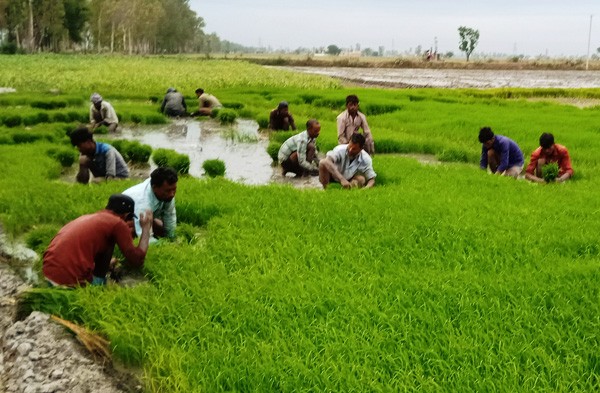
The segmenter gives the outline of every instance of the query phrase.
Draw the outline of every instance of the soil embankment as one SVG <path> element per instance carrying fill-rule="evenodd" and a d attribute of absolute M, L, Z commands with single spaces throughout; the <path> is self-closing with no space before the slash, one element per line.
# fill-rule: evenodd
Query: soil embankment
<path fill-rule="evenodd" d="M 88 392 L 111 393 L 141 391 L 141 386 L 122 377 L 88 353 L 64 327 L 52 321 L 49 315 L 38 312 L 34 312 L 21 321 L 16 321 L 19 295 L 31 287 L 11 269 L 9 262 L 14 259 L 21 265 L 24 261 L 19 258 L 32 253 L 24 252 L 19 255 L 14 255 L 14 249 L 24 251 L 24 248 L 8 246 L 0 228 L 0 391 L 10 393 L 52 393 L 57 392 L 81 393 Z"/>

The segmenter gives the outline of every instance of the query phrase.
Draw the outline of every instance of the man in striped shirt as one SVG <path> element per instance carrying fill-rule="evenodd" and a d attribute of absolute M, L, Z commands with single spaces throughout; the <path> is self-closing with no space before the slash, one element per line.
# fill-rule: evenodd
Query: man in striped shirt
<path fill-rule="evenodd" d="M 318 160 L 316 156 L 316 150 L 315 141 L 320 133 L 321 126 L 316 119 L 309 119 L 306 124 L 306 130 L 287 139 L 282 145 L 278 154 L 278 160 L 282 167 L 282 173 L 284 176 L 289 172 L 294 173 L 298 176 L 309 175 L 318 175 Z"/>

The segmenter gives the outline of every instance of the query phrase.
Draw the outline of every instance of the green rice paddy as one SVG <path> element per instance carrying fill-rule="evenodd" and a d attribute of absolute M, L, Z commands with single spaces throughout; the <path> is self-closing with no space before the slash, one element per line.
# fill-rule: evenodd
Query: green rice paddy
<path fill-rule="evenodd" d="M 329 79 L 283 72 L 245 63 L 196 59 L 57 56 L 0 57 L 5 69 L 0 76 L 0 86 L 17 88 L 17 93 L 0 94 L 0 220 L 6 232 L 19 239 L 37 238 L 40 251 L 60 227 L 77 216 L 104 208 L 108 196 L 135 184 L 134 180 L 85 186 L 60 181 L 61 164 L 46 151 L 69 145 L 64 132 L 78 121 L 53 121 L 52 115 L 33 125 L 6 125 L 6 117 L 55 111 L 87 114 L 89 94 L 98 90 L 128 122 L 155 115 L 166 87 L 175 86 L 192 100 L 195 87 L 203 87 L 243 117 L 261 120 L 282 100 L 287 100 L 300 128 L 312 116 L 322 121 L 319 145 L 322 152 L 336 145 L 335 116 L 342 111 L 346 94 L 358 94 L 372 130 L 378 152 L 373 159 L 378 181 L 373 190 L 299 190 L 286 185 L 244 186 L 219 178 L 201 180 L 185 177 L 180 180 L 176 199 L 179 227 L 177 240 L 151 246 L 143 269 L 149 280 L 132 288 L 114 286 L 66 291 L 37 288 L 26 297 L 30 306 L 83 324 L 109 338 L 116 359 L 139 370 L 147 392 L 290 391 L 381 392 L 404 391 L 452 392 L 513 391 L 590 392 L 599 387 L 600 277 L 600 192 L 599 161 L 600 105 L 583 109 L 554 102 L 555 97 L 600 98 L 600 89 L 418 90 L 348 89 Z M 541 185 L 488 175 L 479 169 L 478 129 L 484 125 L 517 141 L 528 159 L 542 132 L 551 132 L 570 152 L 576 177 L 564 184 Z M 425 165 L 401 153 L 435 154 L 443 164 Z M 52 109 L 32 108 L 32 101 L 65 101 L 66 106 Z M 529 102 L 529 97 L 548 98 L 542 102 Z"/>

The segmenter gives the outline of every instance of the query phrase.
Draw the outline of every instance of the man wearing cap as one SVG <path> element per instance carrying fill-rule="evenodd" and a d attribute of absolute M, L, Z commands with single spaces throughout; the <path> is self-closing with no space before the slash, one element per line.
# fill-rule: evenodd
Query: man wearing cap
<path fill-rule="evenodd" d="M 316 156 L 316 152 L 315 139 L 319 136 L 321 127 L 319 123 L 315 118 L 307 121 L 306 126 L 306 130 L 287 139 L 282 145 L 278 153 L 278 160 L 282 167 L 282 173 L 284 176 L 289 172 L 294 173 L 298 176 L 302 176 L 306 174 L 318 175 L 318 160 Z"/>
<path fill-rule="evenodd" d="M 115 132 L 119 123 L 115 110 L 109 102 L 103 101 L 102 97 L 97 93 L 93 93 L 90 98 L 92 103 L 90 107 L 90 123 L 93 131 L 100 126 L 104 125 L 108 127 L 109 132 Z"/>
<path fill-rule="evenodd" d="M 66 224 L 51 241 L 43 256 L 43 273 L 49 283 L 54 286 L 58 285 L 72 287 L 89 284 L 96 285 L 106 284 L 106 275 L 109 269 L 115 245 L 117 245 L 129 264 L 134 267 L 139 267 L 143 265 L 148 247 L 153 218 L 151 210 L 139 214 L 139 220 L 142 229 L 139 243 L 137 247 L 133 244 L 132 230 L 128 224 L 134 217 L 134 201 L 128 196 L 121 194 L 112 194 L 105 209 L 95 213 L 82 216 Z"/>
<path fill-rule="evenodd" d="M 161 112 L 168 116 L 173 117 L 181 117 L 187 115 L 187 107 L 183 95 L 174 88 L 169 87 L 161 105 Z"/>
<path fill-rule="evenodd" d="M 543 167 L 550 163 L 557 163 L 559 167 L 558 177 L 554 180 L 557 182 L 563 182 L 572 177 L 573 173 L 569 153 L 566 147 L 562 145 L 554 143 L 554 136 L 550 133 L 543 133 L 539 139 L 540 146 L 531 155 L 530 162 L 526 169 L 525 177 L 531 181 L 539 183 L 545 183 L 543 176 Z"/>
<path fill-rule="evenodd" d="M 359 133 L 353 133 L 348 144 L 339 145 L 327 153 L 326 157 L 319 162 L 319 180 L 325 190 L 331 181 L 340 183 L 343 188 L 370 188 L 374 186 L 376 174 L 373 169 L 371 157 L 363 150 L 365 143 L 365 137 Z"/>
<path fill-rule="evenodd" d="M 222 105 L 217 98 L 213 95 L 206 93 L 203 88 L 199 88 L 194 92 L 198 98 L 199 104 L 199 111 L 192 113 L 192 116 L 211 116 L 213 109 L 222 108 Z"/>
<path fill-rule="evenodd" d="M 372 134 L 364 114 L 359 111 L 359 98 L 355 95 L 348 95 L 346 98 L 346 110 L 337 116 L 337 126 L 338 144 L 348 144 L 353 134 L 358 132 L 362 128 L 365 140 L 364 149 L 369 155 L 374 155 L 374 143 Z"/>
<path fill-rule="evenodd" d="M 135 201 L 136 213 L 147 210 L 152 211 L 154 216 L 152 228 L 154 240 L 161 237 L 175 238 L 176 224 L 176 211 L 174 198 L 176 193 L 178 178 L 177 172 L 173 168 L 165 167 L 159 167 L 152 172 L 149 179 L 122 192 L 129 196 Z M 140 221 L 136 219 L 135 224 L 136 233 L 139 235 L 142 229 Z"/>
<path fill-rule="evenodd" d="M 289 106 L 286 101 L 282 101 L 277 105 L 279 106 L 270 112 L 269 129 L 274 130 L 282 130 L 287 131 L 291 128 L 292 130 L 296 130 L 296 126 L 292 115 L 289 111 Z"/>
<path fill-rule="evenodd" d="M 126 163 L 121 154 L 112 146 L 106 143 L 95 141 L 91 132 L 85 127 L 80 127 L 69 134 L 73 146 L 76 146 L 80 153 L 79 164 L 79 171 L 76 177 L 77 182 L 84 184 L 89 184 L 90 171 L 94 177 L 94 181 L 98 181 L 103 179 L 107 180 L 117 178 L 123 179 L 129 177 L 129 171 Z"/>

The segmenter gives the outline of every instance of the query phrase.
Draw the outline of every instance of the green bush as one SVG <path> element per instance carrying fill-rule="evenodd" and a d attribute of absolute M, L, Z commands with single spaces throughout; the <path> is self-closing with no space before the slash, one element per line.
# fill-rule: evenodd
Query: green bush
<path fill-rule="evenodd" d="M 175 154 L 173 157 L 169 166 L 176 170 L 179 174 L 184 175 L 189 173 L 190 165 L 190 160 L 188 156 L 184 154 L 180 154 L 175 152 Z"/>
<path fill-rule="evenodd" d="M 260 115 L 262 116 L 258 116 L 256 120 L 259 126 L 259 128 L 263 129 L 267 129 L 269 126 L 270 120 L 268 115 Z"/>
<path fill-rule="evenodd" d="M 51 115 L 52 122 L 65 122 L 65 123 L 70 121 L 68 114 L 61 112 L 57 112 Z"/>
<path fill-rule="evenodd" d="M 150 145 L 142 144 L 137 141 L 133 141 L 128 144 L 127 152 L 128 160 L 129 160 L 135 163 L 147 163 L 152 153 L 152 149 Z"/>
<path fill-rule="evenodd" d="M 46 109 L 44 110 L 58 109 L 67 107 L 67 102 L 63 101 L 56 100 L 40 101 L 34 101 L 29 104 L 33 108 Z"/>
<path fill-rule="evenodd" d="M 25 126 L 29 126 L 42 123 L 48 123 L 51 117 L 47 114 L 49 113 L 42 112 L 38 112 L 40 113 L 33 114 L 23 117 L 23 123 Z"/>
<path fill-rule="evenodd" d="M 132 114 L 130 118 L 131 122 L 139 124 L 140 123 L 142 123 L 143 119 L 143 117 L 141 115 L 137 114 Z"/>
<path fill-rule="evenodd" d="M 231 124 L 235 122 L 238 116 L 237 112 L 234 110 L 225 108 L 220 110 L 217 116 L 217 118 L 220 122 L 222 124 Z"/>
<path fill-rule="evenodd" d="M 119 140 L 113 140 L 109 143 L 117 150 L 118 150 L 126 161 L 136 163 L 147 163 L 149 159 L 152 154 L 152 149 L 150 145 L 142 144 L 138 141 L 132 141 L 121 139 Z"/>
<path fill-rule="evenodd" d="M 12 138 L 15 144 L 19 144 L 30 143 L 34 142 L 42 138 L 43 137 L 39 134 L 28 132 L 16 132 L 12 134 Z"/>
<path fill-rule="evenodd" d="M 223 105 L 224 108 L 228 108 L 238 110 L 244 108 L 244 104 L 243 103 L 235 102 L 224 102 Z"/>
<path fill-rule="evenodd" d="M 180 154 L 173 150 L 169 149 L 160 148 L 153 151 L 152 158 L 155 164 L 160 167 L 171 167 L 176 170 L 180 174 L 189 174 L 190 160 L 188 156 L 184 154 Z"/>
<path fill-rule="evenodd" d="M 543 177 L 546 182 L 553 182 L 558 176 L 559 171 L 559 167 L 557 163 L 550 163 L 543 166 L 542 171 Z"/>
<path fill-rule="evenodd" d="M 202 167 L 207 175 L 213 178 L 219 176 L 224 176 L 226 169 L 225 164 L 222 160 L 216 159 L 209 160 L 205 160 L 202 165 Z"/>
<path fill-rule="evenodd" d="M 468 154 L 463 151 L 455 149 L 445 149 L 440 153 L 435 156 L 439 161 L 446 162 L 468 162 Z"/>
<path fill-rule="evenodd" d="M 60 163 L 62 167 L 69 167 L 73 165 L 78 156 L 76 151 L 73 149 L 65 147 L 50 149 L 46 152 L 49 156 L 55 159 Z"/>
<path fill-rule="evenodd" d="M 26 235 L 25 240 L 26 245 L 37 253 L 42 254 L 46 249 L 53 238 L 56 235 L 60 228 L 60 226 L 54 225 L 40 225 L 35 227 Z"/>
<path fill-rule="evenodd" d="M 146 115 L 144 119 L 145 123 L 146 124 L 150 125 L 157 124 L 164 124 L 168 121 L 166 117 L 162 114 L 148 114 L 150 115 Z"/>
<path fill-rule="evenodd" d="M 278 153 L 282 143 L 281 143 L 277 141 L 270 141 L 270 142 L 267 148 L 267 152 L 274 162 L 278 162 Z"/>
<path fill-rule="evenodd" d="M 22 117 L 19 115 L 10 115 L 5 117 L 4 116 L 3 123 L 4 125 L 8 127 L 16 127 L 22 124 Z"/>

